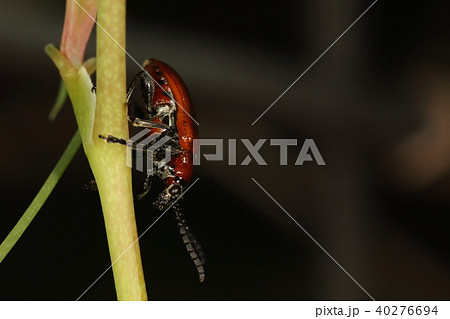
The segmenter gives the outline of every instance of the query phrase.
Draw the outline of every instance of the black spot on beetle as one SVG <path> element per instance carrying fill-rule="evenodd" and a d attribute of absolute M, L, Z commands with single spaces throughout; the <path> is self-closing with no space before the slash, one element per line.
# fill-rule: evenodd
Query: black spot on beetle
<path fill-rule="evenodd" d="M 154 69 L 155 73 L 158 75 L 162 75 L 162 73 L 159 68 L 155 66 Z"/>
<path fill-rule="evenodd" d="M 168 84 L 167 80 L 163 77 L 161 77 L 158 81 L 158 82 L 160 85 L 164 85 Z"/>

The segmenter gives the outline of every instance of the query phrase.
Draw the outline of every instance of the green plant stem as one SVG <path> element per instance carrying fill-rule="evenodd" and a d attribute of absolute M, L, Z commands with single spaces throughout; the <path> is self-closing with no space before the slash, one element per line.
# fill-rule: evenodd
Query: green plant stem
<path fill-rule="evenodd" d="M 92 84 L 88 73 L 93 67 L 93 60 L 88 60 L 82 65 L 72 63 L 53 45 L 46 45 L 46 51 L 59 70 L 72 103 L 84 149 L 96 181 L 102 206 L 118 300 L 147 300 L 147 296 L 139 248 L 133 201 L 131 177 L 131 169 L 126 166 L 126 148 L 122 145 L 107 144 L 98 135 L 112 135 L 126 139 L 128 138 L 128 123 L 124 104 L 126 96 L 125 51 L 125 0 L 98 0 L 97 21 L 97 95 L 91 92 Z"/>
<path fill-rule="evenodd" d="M 126 167 L 126 148 L 122 145 L 107 144 L 97 135 L 112 135 L 126 139 L 128 138 L 128 123 L 124 103 L 125 99 L 126 85 L 125 52 L 121 49 L 125 47 L 125 0 L 99 0 L 97 22 L 97 101 L 93 133 L 93 147 L 84 147 L 97 183 L 101 200 L 112 263 L 117 296 L 118 300 L 146 300 L 147 296 L 140 254 L 134 210 L 130 167 Z"/>
<path fill-rule="evenodd" d="M 0 246 L 0 261 L 1 263 L 6 256 L 19 239 L 30 224 L 51 193 L 66 169 L 82 143 L 81 142 L 79 131 L 77 131 L 71 140 L 61 157 L 36 196 L 30 205 L 17 223 Z"/>

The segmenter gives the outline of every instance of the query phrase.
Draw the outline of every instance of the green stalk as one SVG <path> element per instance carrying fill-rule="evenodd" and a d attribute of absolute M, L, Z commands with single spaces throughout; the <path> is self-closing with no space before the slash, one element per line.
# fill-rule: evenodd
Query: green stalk
<path fill-rule="evenodd" d="M 0 246 L 0 264 L 6 256 L 22 235 L 39 211 L 51 193 L 81 145 L 80 133 L 77 131 L 69 143 L 63 154 L 34 199 L 23 215 L 5 239 Z"/>
<path fill-rule="evenodd" d="M 146 300 L 147 297 L 138 241 L 137 229 L 134 212 L 131 177 L 131 169 L 126 166 L 126 148 L 122 145 L 107 144 L 97 135 L 112 135 L 126 139 L 128 138 L 128 123 L 124 103 L 125 99 L 126 85 L 125 53 L 122 48 L 125 48 L 125 0 L 99 0 L 97 22 L 97 102 L 93 132 L 93 147 L 86 148 L 86 153 L 96 180 L 101 200 L 113 269 L 117 296 L 118 300 Z"/>
<path fill-rule="evenodd" d="M 126 96 L 125 52 L 121 49 L 125 47 L 125 0 L 98 0 L 97 29 L 97 78 L 96 89 L 97 95 L 91 92 L 92 85 L 87 68 L 92 67 L 92 60 L 88 60 L 82 66 L 74 65 L 69 61 L 52 45 L 46 46 L 46 51 L 60 71 L 62 77 L 73 106 L 85 152 L 88 159 L 97 184 L 102 206 L 114 277 L 117 296 L 118 300 L 147 300 L 134 211 L 131 177 L 131 169 L 126 166 L 126 148 L 122 145 L 107 144 L 98 135 L 112 135 L 126 139 L 128 138 L 128 123 L 124 104 Z"/>

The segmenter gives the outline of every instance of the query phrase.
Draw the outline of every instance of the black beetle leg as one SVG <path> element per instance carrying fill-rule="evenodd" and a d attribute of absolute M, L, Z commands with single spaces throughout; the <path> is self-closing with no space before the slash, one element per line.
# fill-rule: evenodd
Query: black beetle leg
<path fill-rule="evenodd" d="M 136 195 L 135 197 L 137 200 L 141 200 L 145 195 L 147 195 L 151 188 L 152 180 L 153 175 L 148 174 L 145 179 L 143 183 L 141 192 Z"/>
<path fill-rule="evenodd" d="M 152 109 L 154 86 L 154 82 L 149 76 L 146 71 L 141 71 L 134 77 L 127 90 L 126 99 L 127 112 L 128 120 L 133 124 L 137 118 L 134 107 L 129 101 L 131 96 L 135 89 L 139 80 L 141 80 L 141 90 L 144 100 L 147 112 L 150 112 L 151 107 Z"/>

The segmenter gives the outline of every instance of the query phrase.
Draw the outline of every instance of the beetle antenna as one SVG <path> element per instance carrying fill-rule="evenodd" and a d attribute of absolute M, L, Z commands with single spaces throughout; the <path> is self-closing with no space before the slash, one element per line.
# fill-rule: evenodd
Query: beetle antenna
<path fill-rule="evenodd" d="M 205 265 L 205 257 L 203 249 L 200 244 L 196 239 L 194 234 L 188 225 L 183 213 L 182 213 L 180 205 L 177 203 L 173 206 L 173 210 L 175 213 L 177 224 L 180 234 L 188 252 L 197 269 L 198 274 L 200 282 L 203 282 L 205 278 L 204 263 Z"/>

